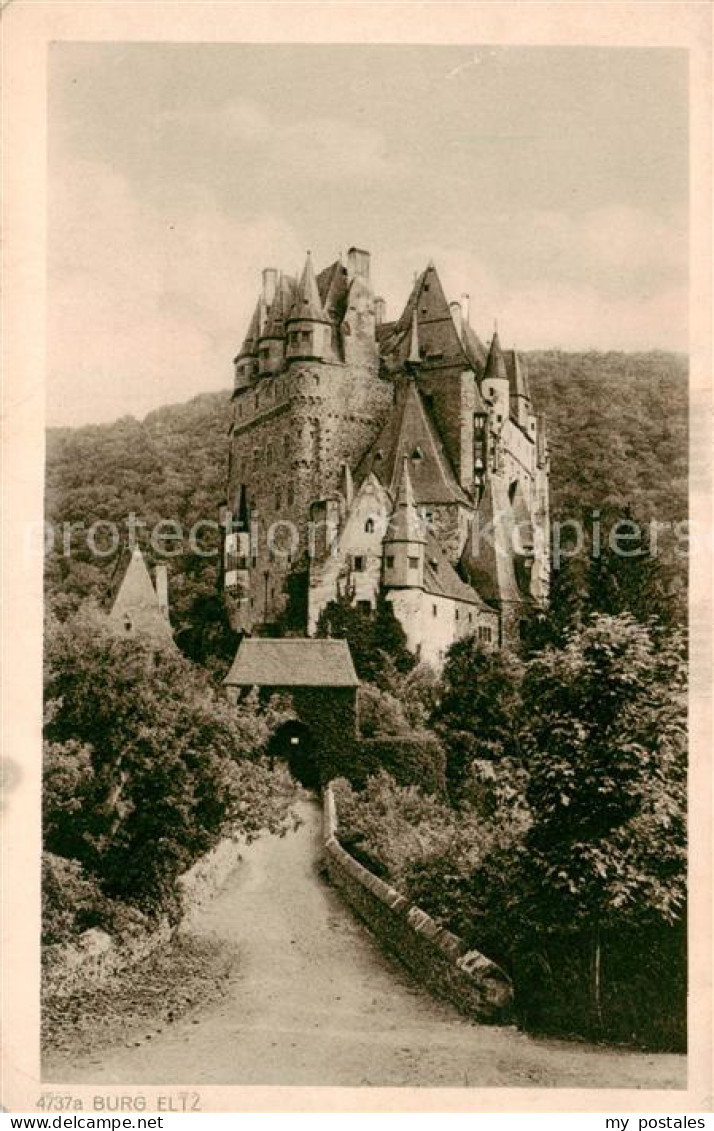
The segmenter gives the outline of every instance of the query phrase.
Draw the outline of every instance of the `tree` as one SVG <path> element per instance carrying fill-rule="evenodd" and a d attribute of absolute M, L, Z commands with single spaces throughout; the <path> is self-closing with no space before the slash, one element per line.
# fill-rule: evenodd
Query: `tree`
<path fill-rule="evenodd" d="M 175 878 L 222 837 L 233 831 L 253 836 L 263 829 L 280 830 L 287 815 L 288 794 L 261 758 L 269 737 L 283 717 L 270 706 L 260 712 L 253 703 L 235 707 L 215 694 L 207 678 L 171 647 L 159 652 L 147 642 L 114 638 L 96 613 L 87 609 L 63 624 L 50 623 L 46 646 L 47 768 L 45 803 L 45 843 L 48 851 L 78 860 L 108 898 L 125 900 L 150 913 L 175 906 Z"/>
<path fill-rule="evenodd" d="M 563 649 L 547 649 L 530 661 L 523 686 L 524 726 L 522 741 L 528 776 L 526 794 L 532 820 L 526 839 L 521 875 L 523 920 L 539 930 L 563 932 L 564 926 L 590 932 L 592 951 L 592 997 L 596 1017 L 600 1014 L 601 933 L 606 927 L 616 930 L 626 924 L 674 923 L 683 915 L 686 877 L 686 673 L 682 638 L 659 639 L 656 649 L 649 630 L 627 613 L 616 617 L 597 614 L 586 627 L 572 633 Z"/>
<path fill-rule="evenodd" d="M 326 605 L 318 619 L 317 636 L 346 639 L 349 645 L 356 671 L 360 679 L 386 686 L 388 672 L 394 668 L 403 673 L 411 670 L 415 663 L 415 659 L 407 647 L 405 633 L 394 613 L 391 603 L 382 595 L 378 597 L 376 609 L 368 611 L 352 604 L 348 595 L 342 595 Z"/>
<path fill-rule="evenodd" d="M 448 650 L 442 675 L 441 694 L 431 718 L 432 724 L 443 739 L 447 749 L 447 781 L 453 794 L 457 796 L 473 760 L 519 757 L 520 697 L 519 687 L 523 667 L 517 657 L 503 650 L 495 651 L 484 648 L 474 634 L 457 640 Z"/>

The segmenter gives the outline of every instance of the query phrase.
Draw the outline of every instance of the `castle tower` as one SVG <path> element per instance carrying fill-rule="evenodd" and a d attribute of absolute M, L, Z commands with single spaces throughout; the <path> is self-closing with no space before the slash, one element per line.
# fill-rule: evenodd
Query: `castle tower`
<path fill-rule="evenodd" d="M 330 322 L 322 304 L 310 252 L 308 251 L 305 266 L 298 285 L 293 305 L 286 322 L 287 332 L 286 356 L 288 360 L 330 360 L 332 353 L 332 331 Z"/>
<path fill-rule="evenodd" d="M 535 433 L 535 422 L 532 411 L 531 399 L 526 366 L 521 360 L 515 348 L 511 353 L 511 363 L 509 375 L 510 411 L 512 419 L 525 431 Z"/>
<path fill-rule="evenodd" d="M 386 588 L 424 588 L 424 564 L 426 540 L 422 523 L 416 506 L 409 468 L 409 460 L 406 455 L 403 460 L 402 471 L 395 507 L 383 545 L 383 580 Z"/>
<path fill-rule="evenodd" d="M 491 407 L 492 427 L 498 431 L 500 427 L 510 417 L 510 389 L 508 375 L 505 360 L 502 352 L 497 328 L 494 328 L 494 333 L 492 338 L 481 388 L 482 395 Z"/>
<path fill-rule="evenodd" d="M 285 358 L 286 318 L 288 314 L 289 291 L 286 279 L 281 275 L 275 287 L 270 288 L 272 302 L 268 308 L 264 328 L 258 339 L 258 372 L 260 376 L 279 372 L 283 366 Z"/>
<path fill-rule="evenodd" d="M 234 359 L 234 393 L 239 393 L 251 386 L 258 373 L 258 343 L 261 327 L 261 300 L 258 300 L 243 343 L 238 353 Z"/>

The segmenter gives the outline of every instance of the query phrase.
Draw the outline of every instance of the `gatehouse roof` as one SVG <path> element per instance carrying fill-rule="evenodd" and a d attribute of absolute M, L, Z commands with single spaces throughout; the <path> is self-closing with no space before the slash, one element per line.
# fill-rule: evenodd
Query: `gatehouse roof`
<path fill-rule="evenodd" d="M 338 639 L 308 638 L 294 638 L 276 639 L 247 637 L 242 640 L 224 684 L 231 686 L 252 687 L 302 687 L 311 686 L 334 687 L 357 687 L 359 683 L 347 641 Z"/>

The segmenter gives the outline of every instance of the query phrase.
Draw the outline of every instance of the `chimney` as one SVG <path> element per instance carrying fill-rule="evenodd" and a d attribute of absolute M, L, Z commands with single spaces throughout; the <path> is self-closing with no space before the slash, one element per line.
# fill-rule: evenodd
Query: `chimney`
<path fill-rule="evenodd" d="M 462 323 L 462 309 L 461 304 L 457 301 L 452 301 L 449 305 L 450 312 L 459 337 L 461 339 L 463 330 Z"/>
<path fill-rule="evenodd" d="M 349 277 L 360 276 L 369 282 L 370 272 L 370 252 L 353 247 L 348 250 L 347 256 L 348 266 Z"/>
<path fill-rule="evenodd" d="M 468 293 L 462 293 L 461 298 L 462 319 L 465 324 L 470 325 L 470 297 Z"/>
<path fill-rule="evenodd" d="M 268 307 L 272 306 L 275 297 L 277 282 L 277 270 L 274 268 L 265 268 L 262 273 L 262 295 L 264 303 Z"/>
<path fill-rule="evenodd" d="M 158 564 L 155 569 L 155 584 L 157 597 L 160 610 L 165 619 L 169 619 L 168 587 L 167 572 L 167 566 L 164 564 Z"/>
<path fill-rule="evenodd" d="M 380 296 L 375 298 L 374 302 L 375 316 L 375 321 L 377 328 L 384 322 L 386 313 L 386 304 L 385 299 Z"/>

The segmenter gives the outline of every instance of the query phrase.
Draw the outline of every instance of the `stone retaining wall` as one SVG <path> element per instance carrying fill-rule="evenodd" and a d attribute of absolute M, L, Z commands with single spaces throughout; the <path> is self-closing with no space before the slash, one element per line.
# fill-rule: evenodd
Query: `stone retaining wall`
<path fill-rule="evenodd" d="M 332 787 L 328 784 L 323 793 L 324 816 L 324 853 L 326 868 L 331 881 L 357 915 L 365 921 L 385 947 L 398 958 L 422 983 L 436 994 L 449 1000 L 463 1012 L 479 1021 L 503 1023 L 510 1020 L 513 995 L 512 983 L 504 971 L 478 951 L 468 948 L 460 938 L 444 928 L 439 927 L 430 916 L 360 864 L 339 843 L 337 838 L 338 822 Z"/>

